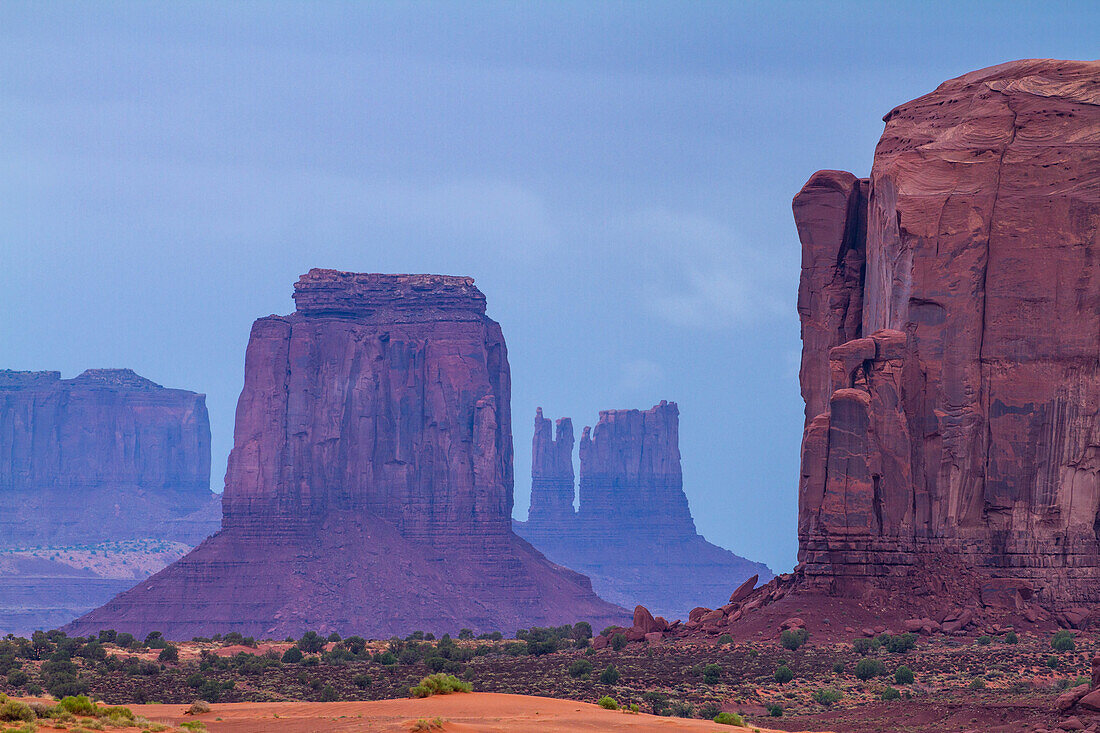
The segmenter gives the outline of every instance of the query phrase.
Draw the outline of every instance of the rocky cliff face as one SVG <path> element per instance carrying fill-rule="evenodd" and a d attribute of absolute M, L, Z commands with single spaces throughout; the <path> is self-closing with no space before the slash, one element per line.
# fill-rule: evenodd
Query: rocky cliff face
<path fill-rule="evenodd" d="M 93 369 L 73 379 L 61 379 L 59 372 L 0 372 L 0 548 L 75 545 L 156 537 L 195 544 L 216 529 L 216 522 L 202 521 L 203 510 L 217 499 L 209 489 L 210 435 L 204 395 L 177 389 L 165 389 L 127 369 Z"/>
<path fill-rule="evenodd" d="M 601 411 L 595 429 L 584 428 L 580 443 L 580 514 L 590 521 L 613 523 L 642 537 L 693 536 L 695 528 L 683 489 L 678 440 L 678 408 L 676 404 L 663 401 L 649 410 L 617 410 Z M 639 515 L 638 507 L 647 507 L 645 515 Z"/>
<path fill-rule="evenodd" d="M 977 584 L 1010 581 L 1054 605 L 1100 602 L 1100 419 L 1100 240 L 1100 62 L 1017 61 L 964 75 L 888 113 L 869 180 L 833 170 L 816 173 L 793 201 L 804 256 L 798 303 L 804 343 L 800 385 L 807 405 L 799 500 L 799 556 L 807 581 L 834 592 L 846 593 L 919 574 L 935 558 L 966 571 L 951 582 Z"/>
<path fill-rule="evenodd" d="M 386 276 L 312 270 L 295 285 L 296 314 L 261 318 L 254 324 L 246 355 L 245 386 L 238 404 L 234 446 L 227 467 L 223 525 L 228 528 L 342 512 L 369 512 L 392 523 L 406 538 L 446 544 L 509 535 L 513 480 L 510 414 L 510 380 L 505 346 L 499 325 L 485 316 L 485 299 L 468 277 Z"/>
<path fill-rule="evenodd" d="M 686 618 L 690 609 L 706 603 L 717 605 L 728 597 L 730 589 L 756 573 L 771 577 L 767 568 L 709 543 L 696 532 L 683 488 L 678 443 L 678 405 L 664 401 L 650 410 L 603 410 L 595 429 L 585 427 L 580 443 L 580 487 L 579 512 L 573 512 L 572 427 L 569 418 L 558 419 L 556 440 L 551 439 L 550 423 L 539 410 L 535 420 L 532 472 L 532 500 L 528 523 L 516 522 L 517 531 L 556 562 L 589 575 L 599 596 L 625 606 L 641 603 L 658 615 Z"/>
<path fill-rule="evenodd" d="M 204 395 L 182 390 L 165 389 L 127 369 L 93 369 L 73 379 L 61 379 L 60 372 L 0 372 L 0 633 L 20 633 L 59 626 L 95 607 L 160 568 L 217 530 L 219 497 L 209 490 L 210 435 Z M 165 555 L 165 545 L 176 555 Z"/>
<path fill-rule="evenodd" d="M 532 459 L 532 495 L 528 521 L 530 527 L 544 527 L 551 529 L 572 521 L 575 515 L 574 505 L 575 491 L 573 461 L 574 435 L 570 418 L 560 418 L 556 423 L 556 436 L 550 420 L 543 417 L 542 409 L 538 408 L 535 420 Z"/>
<path fill-rule="evenodd" d="M 228 462 L 222 531 L 175 564 L 78 621 L 71 629 L 160 630 L 174 639 L 235 629 L 255 636 L 278 637 L 314 629 L 381 637 L 422 629 L 439 633 L 467 627 L 482 631 L 590 620 L 594 625 L 624 618 L 625 612 L 595 597 L 587 578 L 552 564 L 511 532 L 512 468 L 509 367 L 500 326 L 485 315 L 485 300 L 470 278 L 427 275 L 380 275 L 311 270 L 295 286 L 296 313 L 256 320 L 246 353 L 245 384 L 237 408 L 234 448 Z"/>

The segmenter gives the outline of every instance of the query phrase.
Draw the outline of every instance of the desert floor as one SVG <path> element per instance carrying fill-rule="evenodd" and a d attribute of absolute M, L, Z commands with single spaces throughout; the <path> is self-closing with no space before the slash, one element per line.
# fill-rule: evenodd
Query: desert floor
<path fill-rule="evenodd" d="M 214 704 L 210 713 L 194 716 L 182 715 L 187 706 L 158 704 L 128 706 L 138 715 L 172 726 L 190 720 L 201 720 L 211 733 L 250 733 L 254 732 L 299 733 L 358 731 L 409 732 L 420 718 L 429 721 L 439 718 L 446 722 L 430 731 L 493 733 L 536 731 L 551 733 L 582 731 L 633 731 L 646 732 L 707 731 L 711 733 L 753 729 L 732 727 L 701 720 L 673 718 L 606 710 L 593 704 L 541 697 L 495 693 L 448 694 L 421 699 L 318 703 L 314 702 L 235 703 Z"/>

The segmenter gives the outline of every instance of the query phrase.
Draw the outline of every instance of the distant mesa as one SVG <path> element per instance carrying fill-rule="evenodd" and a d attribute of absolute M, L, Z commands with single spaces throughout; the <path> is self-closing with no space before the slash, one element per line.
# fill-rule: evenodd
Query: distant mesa
<path fill-rule="evenodd" d="M 218 496 L 210 491 L 210 432 L 204 394 L 164 388 L 128 369 L 89 369 L 73 379 L 62 379 L 59 371 L 0 371 L 0 630 L 6 633 L 57 626 L 98 605 L 195 545 L 218 528 Z M 125 559 L 129 567 L 121 571 L 118 565 Z"/>
<path fill-rule="evenodd" d="M 696 530 L 683 487 L 678 437 L 678 405 L 664 401 L 649 410 L 603 410 L 595 429 L 583 428 L 580 444 L 579 510 L 574 510 L 573 431 L 570 418 L 558 419 L 555 431 L 540 409 L 536 415 L 532 457 L 532 495 L 528 522 L 515 522 L 516 531 L 556 562 L 589 575 L 599 596 L 621 605 L 642 604 L 659 616 L 685 619 L 692 607 L 724 604 L 732 589 L 753 575 L 771 578 L 768 568 L 707 542 Z"/>
<path fill-rule="evenodd" d="M 245 384 L 238 403 L 234 441 L 226 477 L 221 531 L 179 561 L 69 626 L 70 633 L 89 633 L 106 627 L 138 633 L 159 630 L 172 639 L 236 630 L 256 637 L 277 638 L 311 629 L 383 638 L 415 631 L 513 631 L 522 627 L 590 621 L 593 625 L 623 622 L 628 612 L 598 598 L 584 576 L 551 563 L 510 530 L 513 495 L 510 377 L 506 347 L 499 325 L 485 315 L 485 298 L 468 277 L 362 274 L 313 269 L 295 284 L 295 314 L 262 318 L 254 323 L 245 358 Z"/>

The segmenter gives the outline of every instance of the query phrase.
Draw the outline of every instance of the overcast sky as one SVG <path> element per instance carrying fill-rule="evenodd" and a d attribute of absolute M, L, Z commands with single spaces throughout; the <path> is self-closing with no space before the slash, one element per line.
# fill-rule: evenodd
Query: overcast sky
<path fill-rule="evenodd" d="M 795 305 L 800 253 L 789 201 L 815 169 L 842 168 L 866 176 L 886 111 L 966 71 L 1022 57 L 1095 58 L 1099 3 L 638 3 L 52 3 L 8 1 L 0 12 L 0 368 L 61 370 L 68 378 L 89 367 L 129 367 L 161 384 L 205 392 L 212 422 L 214 489 L 221 491 L 250 325 L 256 317 L 292 311 L 292 283 L 309 268 L 472 275 L 504 330 L 512 366 L 518 518 L 527 514 L 533 412 L 572 417 L 578 433 L 605 408 L 646 408 L 663 399 L 679 402 L 685 487 L 699 530 L 709 539 L 782 572 L 796 564 L 796 498 L 802 407 L 797 380 L 800 340 Z"/>

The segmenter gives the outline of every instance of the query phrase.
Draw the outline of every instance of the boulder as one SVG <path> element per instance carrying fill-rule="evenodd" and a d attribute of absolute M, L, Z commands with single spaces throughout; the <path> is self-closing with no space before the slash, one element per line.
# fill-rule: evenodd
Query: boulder
<path fill-rule="evenodd" d="M 699 620 L 703 625 L 714 624 L 723 620 L 725 614 L 719 609 L 715 609 L 703 615 Z"/>
<path fill-rule="evenodd" d="M 972 610 L 968 609 L 964 609 L 956 614 L 952 614 L 953 618 L 950 618 L 943 623 L 942 628 L 943 632 L 947 634 L 954 634 L 966 628 L 972 622 L 974 614 Z"/>
<path fill-rule="evenodd" d="M 1095 712 L 1100 712 L 1100 689 L 1096 689 L 1091 691 L 1084 695 L 1077 701 L 1077 705 L 1082 708 Z"/>
<path fill-rule="evenodd" d="M 730 604 L 741 602 L 751 594 L 759 580 L 759 574 L 754 574 L 735 589 L 728 600 Z"/>
<path fill-rule="evenodd" d="M 645 634 L 644 637 L 645 641 L 650 644 L 657 643 L 663 640 L 664 634 L 659 631 L 656 631 Z"/>
<path fill-rule="evenodd" d="M 662 631 L 667 627 L 667 623 L 663 624 L 659 624 L 644 606 L 638 605 L 634 608 L 633 619 L 633 629 L 639 630 L 643 633 L 648 633 L 656 631 Z"/>
<path fill-rule="evenodd" d="M 1063 712 L 1072 708 L 1091 690 L 1088 684 L 1082 684 L 1068 690 L 1059 695 L 1055 700 L 1055 707 L 1058 711 Z"/>
<path fill-rule="evenodd" d="M 806 625 L 805 621 L 798 617 L 792 617 L 787 619 L 780 624 L 780 630 L 799 629 L 804 629 Z"/>

